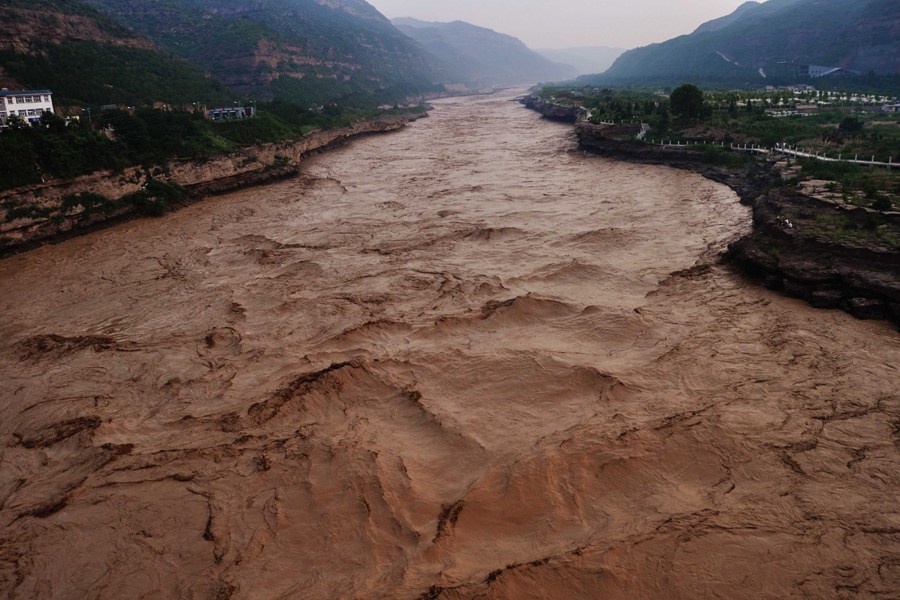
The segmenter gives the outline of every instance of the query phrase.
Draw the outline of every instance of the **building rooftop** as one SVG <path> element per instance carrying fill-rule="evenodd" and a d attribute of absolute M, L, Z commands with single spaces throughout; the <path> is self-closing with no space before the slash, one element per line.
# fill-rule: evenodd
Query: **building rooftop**
<path fill-rule="evenodd" d="M 16 90 L 12 91 L 10 90 L 4 89 L 0 91 L 0 96 L 15 96 L 22 95 L 45 94 L 52 94 L 51 90 Z"/>

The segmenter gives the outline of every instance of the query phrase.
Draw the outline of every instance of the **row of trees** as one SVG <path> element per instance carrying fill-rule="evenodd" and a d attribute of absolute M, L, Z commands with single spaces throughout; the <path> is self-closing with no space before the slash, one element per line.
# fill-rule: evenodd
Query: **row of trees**
<path fill-rule="evenodd" d="M 678 118 L 699 119 L 710 115 L 712 110 L 704 101 L 703 91 L 693 85 L 687 84 L 674 89 L 669 98 L 624 92 L 618 92 L 608 89 L 600 90 L 583 98 L 578 98 L 586 109 L 591 110 L 594 122 L 605 121 L 628 121 L 639 117 L 644 118 L 659 124 L 668 124 L 671 115 Z M 565 92 L 556 96 L 565 98 Z"/>

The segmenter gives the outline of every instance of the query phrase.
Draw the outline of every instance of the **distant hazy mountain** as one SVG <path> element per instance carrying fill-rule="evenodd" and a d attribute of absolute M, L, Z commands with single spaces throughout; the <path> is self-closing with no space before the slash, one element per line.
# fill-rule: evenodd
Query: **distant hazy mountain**
<path fill-rule="evenodd" d="M 561 49 L 536 49 L 538 53 L 552 61 L 571 65 L 581 74 L 601 73 L 607 70 L 620 55 L 624 53 L 625 49 L 602 46 L 591 46 L 587 47 L 577 47 Z"/>
<path fill-rule="evenodd" d="M 569 79 L 576 75 L 575 69 L 570 66 L 553 62 L 529 49 L 517 38 L 460 21 L 448 23 L 435 23 L 406 18 L 392 20 L 397 28 L 423 46 L 433 56 L 433 66 L 441 83 L 452 84 L 464 84 L 471 88 L 536 83 Z"/>
<path fill-rule="evenodd" d="M 180 103 L 225 101 L 233 96 L 224 86 L 184 60 L 162 50 L 150 40 L 118 24 L 77 0 L 1 0 L 0 5 L 0 22 L 4 28 L 0 40 L 0 86 L 12 88 L 52 89 L 56 104 L 140 104 L 161 101 Z"/>
<path fill-rule="evenodd" d="M 409 95 L 435 90 L 426 53 L 417 44 L 401 33 L 373 7 L 363 0 L 168 0 L 84 0 L 121 24 L 132 28 L 167 49 L 190 60 L 240 94 L 264 98 L 272 97 L 308 104 L 336 100 L 361 104 L 399 99 Z"/>
<path fill-rule="evenodd" d="M 871 72 L 887 75 L 900 74 L 900 0 L 771 0 L 765 3 L 746 3 L 730 15 L 704 24 L 691 34 L 627 52 L 618 59 L 602 78 L 607 82 L 681 82 L 685 81 L 758 84 L 787 76 L 793 65 L 807 64 L 840 67 L 864 73 Z"/>

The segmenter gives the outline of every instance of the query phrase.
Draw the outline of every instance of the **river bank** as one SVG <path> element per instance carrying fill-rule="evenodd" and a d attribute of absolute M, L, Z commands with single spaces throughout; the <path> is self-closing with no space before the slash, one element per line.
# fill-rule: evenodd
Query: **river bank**
<path fill-rule="evenodd" d="M 877 234 L 900 227 L 900 214 L 877 212 L 862 208 L 828 202 L 785 184 L 788 167 L 784 157 L 767 158 L 749 157 L 739 167 L 713 164 L 721 155 L 711 156 L 698 146 L 654 146 L 635 141 L 630 127 L 597 125 L 575 119 L 575 130 L 579 145 L 586 150 L 604 157 L 636 163 L 662 165 L 689 170 L 730 187 L 753 212 L 753 231 L 729 246 L 726 259 L 743 273 L 770 288 L 804 300 L 819 308 L 840 308 L 862 319 L 886 319 L 900 325 L 900 248 L 882 241 Z M 569 114 L 561 114 L 562 107 L 530 97 L 522 103 L 550 119 L 570 121 Z"/>
<path fill-rule="evenodd" d="M 269 183 L 298 175 L 301 161 L 310 155 L 342 145 L 355 138 L 397 130 L 428 113 L 385 117 L 359 122 L 350 127 L 315 132 L 295 140 L 254 145 L 229 154 L 202 159 L 172 160 L 165 164 L 150 167 L 136 166 L 119 171 L 102 171 L 71 179 L 55 180 L 0 192 L 0 256 L 5 256 L 109 226 L 147 214 L 146 206 L 128 200 L 146 189 L 149 182 L 156 181 L 179 190 L 177 202 L 168 204 L 165 210 L 172 210 L 210 196 L 248 187 Z"/>

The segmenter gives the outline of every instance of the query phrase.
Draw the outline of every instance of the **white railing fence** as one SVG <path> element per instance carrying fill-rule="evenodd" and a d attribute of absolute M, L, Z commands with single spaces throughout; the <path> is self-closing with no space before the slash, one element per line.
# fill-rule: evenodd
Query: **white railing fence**
<path fill-rule="evenodd" d="M 797 147 L 786 144 L 777 144 L 771 147 L 754 144 L 737 144 L 731 143 L 727 145 L 723 142 L 697 142 L 673 140 L 658 140 L 639 137 L 643 142 L 664 147 L 686 147 L 697 146 L 727 148 L 734 151 L 751 152 L 763 154 L 780 154 L 784 155 L 830 162 L 841 162 L 869 166 L 882 167 L 891 169 L 900 167 L 900 163 L 893 162 L 893 157 L 889 157 L 887 161 L 878 161 L 874 155 L 869 159 L 860 159 L 858 154 L 851 158 L 844 158 L 841 153 L 836 157 L 831 157 L 819 152 L 809 152 Z"/>

